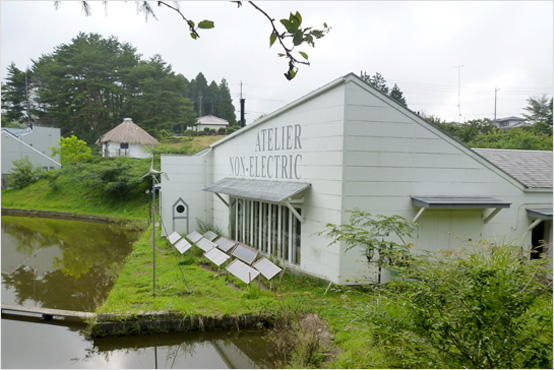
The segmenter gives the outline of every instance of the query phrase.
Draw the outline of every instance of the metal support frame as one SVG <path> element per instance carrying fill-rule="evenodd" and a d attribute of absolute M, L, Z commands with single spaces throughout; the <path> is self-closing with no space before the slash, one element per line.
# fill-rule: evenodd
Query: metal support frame
<path fill-rule="evenodd" d="M 229 203 L 218 193 L 213 193 L 228 207 L 229 207 Z"/>
<path fill-rule="evenodd" d="M 484 218 L 484 223 L 486 224 L 499 213 L 502 209 L 503 208 L 496 208 Z"/>
<path fill-rule="evenodd" d="M 544 220 L 540 218 L 535 220 L 534 220 L 528 228 L 527 231 L 531 231 L 532 230 L 537 226 L 543 221 L 544 221 Z"/>
<path fill-rule="evenodd" d="M 297 220 L 301 222 L 301 224 L 304 224 L 305 222 L 304 218 L 297 212 L 293 205 L 292 205 L 290 200 L 286 200 L 285 204 L 289 210 L 290 210 Z"/>
<path fill-rule="evenodd" d="M 415 223 L 419 219 L 426 209 L 425 207 L 421 207 L 420 209 L 412 221 L 413 222 Z"/>

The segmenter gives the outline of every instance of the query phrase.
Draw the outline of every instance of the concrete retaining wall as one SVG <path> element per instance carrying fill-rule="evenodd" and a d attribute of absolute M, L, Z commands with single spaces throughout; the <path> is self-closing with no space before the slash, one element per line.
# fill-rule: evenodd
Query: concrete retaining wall
<path fill-rule="evenodd" d="M 145 312 L 134 315 L 98 314 L 96 321 L 91 326 L 91 333 L 92 337 L 100 337 L 130 335 L 147 334 L 155 334 L 196 331 L 205 331 L 239 329 L 259 329 L 273 326 L 275 322 L 275 318 L 271 316 L 258 314 L 240 315 L 231 315 L 216 317 L 208 317 L 190 316 L 185 314 L 160 311 L 155 312 Z"/>

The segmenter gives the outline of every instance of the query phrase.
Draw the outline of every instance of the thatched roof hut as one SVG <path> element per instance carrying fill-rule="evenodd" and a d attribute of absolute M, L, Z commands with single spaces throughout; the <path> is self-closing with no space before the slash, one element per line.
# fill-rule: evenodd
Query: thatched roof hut
<path fill-rule="evenodd" d="M 132 122 L 132 118 L 125 118 L 122 123 L 106 133 L 101 138 L 97 140 L 96 144 L 111 143 L 123 143 L 143 145 L 154 146 L 158 144 L 158 141 L 139 126 Z"/>

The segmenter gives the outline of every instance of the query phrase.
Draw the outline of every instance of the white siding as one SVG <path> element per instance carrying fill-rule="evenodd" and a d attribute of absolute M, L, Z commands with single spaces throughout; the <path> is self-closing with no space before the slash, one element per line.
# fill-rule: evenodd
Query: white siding
<path fill-rule="evenodd" d="M 7 174 L 11 172 L 13 168 L 13 161 L 22 159 L 26 157 L 30 160 L 33 166 L 48 169 L 58 169 L 62 166 L 56 160 L 29 144 L 6 132 L 2 132 L 2 138 L 1 142 L 2 150 L 2 174 Z"/>
<path fill-rule="evenodd" d="M 279 181 L 295 181 L 311 183 L 311 187 L 305 194 L 302 215 L 306 221 L 302 226 L 302 234 L 301 238 L 302 252 L 300 268 L 305 272 L 337 282 L 339 281 L 339 245 L 328 246 L 329 240 L 317 235 L 322 229 L 322 224 L 329 222 L 340 223 L 342 191 L 342 137 L 344 110 L 344 90 L 342 85 L 300 105 L 268 119 L 214 148 L 214 182 L 226 177 L 257 178 L 250 175 L 250 170 L 238 174 L 231 171 L 230 158 L 244 157 L 248 167 L 250 156 L 267 156 L 272 155 L 301 156 L 295 173 L 299 178 L 289 175 L 289 179 L 277 178 L 270 179 Z M 261 140 L 262 130 L 276 129 L 280 134 L 284 127 L 292 125 L 292 139 L 294 145 L 295 125 L 301 125 L 300 143 L 302 148 L 278 150 L 263 150 L 263 145 L 256 147 L 257 139 Z M 214 222 L 223 230 L 228 230 L 228 210 L 219 199 L 214 199 Z M 269 179 L 265 177 L 259 179 Z"/>
<path fill-rule="evenodd" d="M 464 238 L 476 241 L 480 239 L 516 241 L 526 248 L 530 245 L 530 233 L 525 232 L 530 223 L 525 210 L 531 204 L 551 205 L 552 193 L 527 193 L 517 184 L 499 171 L 480 161 L 469 149 L 449 138 L 411 113 L 398 108 L 398 106 L 378 94 L 355 83 L 349 83 L 346 92 L 345 155 L 344 176 L 344 210 L 358 208 L 375 214 L 398 215 L 412 219 L 419 210 L 411 205 L 411 195 L 470 196 L 490 196 L 512 203 L 511 208 L 503 210 L 486 225 L 483 219 L 493 210 L 426 210 L 419 220 L 419 227 L 414 240 L 419 248 L 429 250 L 458 248 L 461 244 L 458 238 Z M 343 258 L 345 271 L 361 269 L 365 264 L 349 257 Z"/>
<path fill-rule="evenodd" d="M 129 144 L 127 149 L 121 149 L 121 143 L 117 142 L 108 142 L 103 144 L 103 156 L 114 157 L 124 156 L 134 158 L 148 158 L 152 156 L 152 153 L 149 147 L 143 145 L 137 144 Z"/>
<path fill-rule="evenodd" d="M 161 165 L 162 171 L 166 172 L 168 178 L 162 177 L 162 185 L 160 206 L 161 210 L 162 218 L 165 228 L 162 228 L 162 235 L 170 235 L 174 230 L 182 234 L 187 233 L 184 223 L 180 222 L 175 222 L 176 230 L 173 229 L 173 205 L 181 198 L 188 206 L 189 228 L 188 232 L 191 232 L 198 229 L 197 219 L 208 221 L 211 216 L 212 198 L 205 192 L 201 190 L 210 183 L 209 177 L 210 159 L 208 156 L 190 156 L 162 155 L 161 160 Z"/>

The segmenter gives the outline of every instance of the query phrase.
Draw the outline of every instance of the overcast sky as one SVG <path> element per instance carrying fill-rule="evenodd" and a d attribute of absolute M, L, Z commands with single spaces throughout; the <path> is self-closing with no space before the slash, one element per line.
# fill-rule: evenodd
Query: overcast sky
<path fill-rule="evenodd" d="M 240 84 L 242 80 L 248 124 L 261 115 L 270 113 L 333 80 L 351 72 L 381 73 L 391 87 L 396 83 L 404 93 L 410 110 L 437 116 L 449 121 L 457 121 L 459 108 L 463 121 L 480 118 L 494 118 L 495 87 L 499 89 L 497 96 L 497 117 L 521 116 L 529 96 L 553 95 L 553 1 L 547 1 L 403 1 L 307 1 L 258 1 L 259 5 L 276 19 L 287 18 L 290 11 L 300 11 L 305 26 L 321 27 L 324 21 L 333 29 L 327 36 L 316 42 L 316 48 L 302 47 L 309 55 L 312 66 L 302 66 L 297 77 L 289 82 L 283 76 L 287 66 L 286 60 L 277 56 L 280 51 L 275 45 L 269 50 L 270 24 L 246 2 L 241 8 L 227 1 L 181 1 L 181 9 L 189 18 L 198 21 L 209 19 L 215 21 L 215 29 L 202 31 L 200 40 L 191 40 L 185 24 L 177 13 L 152 3 L 158 18 L 145 21 L 145 14 L 137 14 L 135 1 L 120 2 L 110 1 L 106 13 L 101 3 L 91 1 L 93 14 L 86 17 L 79 2 L 64 1 L 56 11 L 53 1 L 9 1 L 1 0 L 1 76 L 5 79 L 7 66 L 12 62 L 23 70 L 42 55 L 53 52 L 55 46 L 69 42 L 80 32 L 95 32 L 107 37 L 113 35 L 120 41 L 132 44 L 145 59 L 158 53 L 177 72 L 192 80 L 201 71 L 209 82 L 227 79 L 235 106 L 239 110 Z"/>

